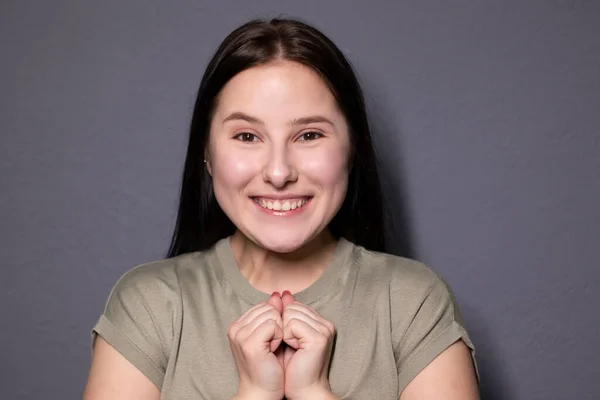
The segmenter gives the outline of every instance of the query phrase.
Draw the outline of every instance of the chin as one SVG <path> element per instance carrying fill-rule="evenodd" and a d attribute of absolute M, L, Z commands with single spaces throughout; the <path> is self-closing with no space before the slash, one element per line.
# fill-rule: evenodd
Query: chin
<path fill-rule="evenodd" d="M 273 252 L 282 253 L 289 253 L 299 249 L 306 244 L 310 240 L 310 236 L 296 234 L 292 235 L 280 234 L 272 234 L 268 235 L 262 234 L 257 235 L 253 235 L 253 238 L 256 243 L 265 249 Z"/>

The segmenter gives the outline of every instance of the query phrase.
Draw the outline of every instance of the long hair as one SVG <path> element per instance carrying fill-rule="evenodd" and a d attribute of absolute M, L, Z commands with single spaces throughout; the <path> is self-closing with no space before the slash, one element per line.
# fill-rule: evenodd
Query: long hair
<path fill-rule="evenodd" d="M 236 228 L 220 207 L 214 195 L 211 178 L 203 161 L 209 138 L 210 124 L 217 97 L 226 83 L 237 74 L 247 69 L 277 60 L 285 60 L 299 63 L 317 72 L 330 89 L 349 126 L 351 147 L 348 190 L 342 206 L 329 225 L 330 232 L 337 238 L 343 237 L 356 244 L 375 251 L 385 251 L 385 231 L 381 185 L 361 88 L 351 65 L 334 43 L 318 30 L 300 21 L 287 19 L 251 20 L 230 33 L 220 45 L 208 65 L 201 81 L 194 107 L 189 136 L 189 141 L 183 174 L 177 220 L 167 257 L 173 257 L 181 254 L 208 249 L 220 239 L 234 234 Z"/>

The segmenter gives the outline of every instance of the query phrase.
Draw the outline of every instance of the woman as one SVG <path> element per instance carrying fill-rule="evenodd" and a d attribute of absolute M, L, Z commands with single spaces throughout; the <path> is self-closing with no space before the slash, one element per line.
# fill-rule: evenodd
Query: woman
<path fill-rule="evenodd" d="M 94 353 L 84 399 L 311 399 L 474 399 L 478 398 L 472 347 L 450 290 L 438 276 L 422 264 L 380 252 L 384 250 L 381 193 L 361 88 L 348 62 L 332 42 L 314 28 L 293 20 L 251 21 L 228 35 L 208 66 L 200 86 L 192 121 L 177 223 L 168 259 L 134 268 L 118 281 L 93 332 Z"/>

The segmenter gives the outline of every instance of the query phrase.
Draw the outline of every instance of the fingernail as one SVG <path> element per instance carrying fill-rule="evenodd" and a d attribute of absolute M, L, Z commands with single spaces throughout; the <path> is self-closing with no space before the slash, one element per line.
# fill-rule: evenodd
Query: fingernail
<path fill-rule="evenodd" d="M 278 292 L 276 291 L 274 292 L 273 292 L 271 296 L 275 296 L 279 297 L 283 296 Z"/>
<path fill-rule="evenodd" d="M 287 295 L 285 294 L 291 295 L 291 292 L 289 290 L 285 290 L 282 295 L 282 296 Z"/>

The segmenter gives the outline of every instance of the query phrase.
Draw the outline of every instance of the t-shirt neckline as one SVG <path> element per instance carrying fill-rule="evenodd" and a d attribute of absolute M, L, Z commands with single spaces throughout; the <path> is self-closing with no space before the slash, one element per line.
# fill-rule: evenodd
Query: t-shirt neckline
<path fill-rule="evenodd" d="M 301 291 L 294 294 L 295 299 L 303 304 L 310 305 L 329 298 L 335 294 L 343 285 L 342 279 L 344 275 L 344 271 L 349 269 L 349 264 L 348 259 L 353 247 L 352 243 L 341 237 L 337 243 L 330 262 L 321 275 L 313 284 Z M 218 241 L 215 246 L 216 254 L 224 272 L 224 276 L 228 281 L 234 291 L 250 304 L 256 304 L 267 300 L 270 295 L 260 291 L 251 285 L 246 278 L 242 275 L 232 250 L 229 236 Z"/>

